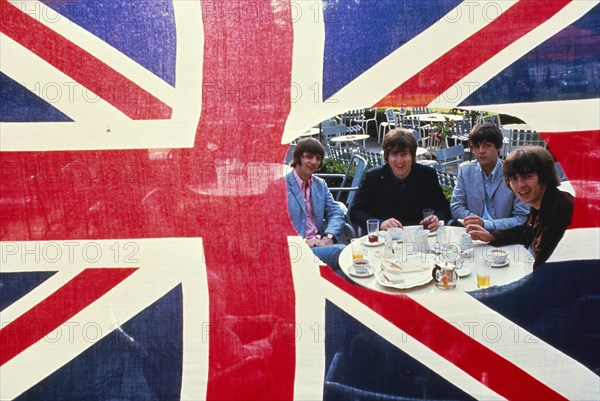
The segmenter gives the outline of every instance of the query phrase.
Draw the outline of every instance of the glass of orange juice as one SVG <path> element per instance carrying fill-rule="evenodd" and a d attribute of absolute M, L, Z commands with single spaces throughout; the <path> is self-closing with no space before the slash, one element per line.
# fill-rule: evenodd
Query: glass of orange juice
<path fill-rule="evenodd" d="M 478 264 L 476 270 L 477 280 L 477 284 L 478 288 L 484 289 L 490 287 L 491 283 L 490 281 L 491 275 L 491 265 L 488 263 L 482 261 L 482 262 Z"/>
<path fill-rule="evenodd" d="M 351 240 L 352 258 L 353 260 L 358 259 L 364 258 L 364 250 L 363 245 L 361 239 L 357 238 Z"/>

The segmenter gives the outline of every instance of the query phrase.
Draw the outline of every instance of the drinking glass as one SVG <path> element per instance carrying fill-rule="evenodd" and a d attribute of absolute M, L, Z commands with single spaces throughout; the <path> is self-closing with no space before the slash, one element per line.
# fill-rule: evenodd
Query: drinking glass
<path fill-rule="evenodd" d="M 379 220 L 377 219 L 368 219 L 367 222 L 368 242 L 374 243 L 378 242 L 379 238 Z"/>
<path fill-rule="evenodd" d="M 442 253 L 445 248 L 447 247 L 449 240 L 449 233 L 446 228 L 443 221 L 440 220 L 439 223 L 437 233 L 438 231 L 437 238 L 437 243 L 438 253 Z"/>
<path fill-rule="evenodd" d="M 360 239 L 356 238 L 351 240 L 352 258 L 353 260 L 358 259 L 360 259 L 364 258 L 364 252 L 363 245 Z"/>
<path fill-rule="evenodd" d="M 427 209 L 422 209 L 423 220 L 427 219 L 428 217 L 433 215 L 434 213 L 434 209 L 426 208 Z M 427 230 L 430 223 L 430 221 L 429 220 L 423 222 L 423 228 Z"/>
<path fill-rule="evenodd" d="M 482 262 L 477 265 L 476 271 L 477 279 L 477 284 L 478 288 L 484 289 L 490 287 L 491 283 L 490 284 L 491 274 L 491 265 L 488 263 Z"/>

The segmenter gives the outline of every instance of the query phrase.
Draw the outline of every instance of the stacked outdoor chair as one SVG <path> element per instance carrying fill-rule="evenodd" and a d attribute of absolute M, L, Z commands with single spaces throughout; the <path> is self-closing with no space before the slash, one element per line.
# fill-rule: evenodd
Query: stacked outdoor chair
<path fill-rule="evenodd" d="M 509 152 L 521 146 L 541 146 L 545 148 L 547 147 L 547 145 L 543 138 L 542 139 L 536 131 L 528 130 L 524 130 L 512 129 L 511 134 L 507 151 Z"/>
<path fill-rule="evenodd" d="M 331 146 L 329 143 L 328 148 L 328 156 L 333 159 L 343 161 L 344 163 L 348 163 L 351 159 L 353 155 L 353 153 L 350 149 L 346 148 L 339 148 L 335 146 Z"/>
<path fill-rule="evenodd" d="M 404 119 L 406 116 L 400 113 L 396 112 L 395 114 L 394 112 L 395 122 L 395 127 L 398 128 L 404 128 Z"/>
<path fill-rule="evenodd" d="M 382 152 L 375 152 L 367 151 L 363 149 L 359 149 L 359 155 L 360 155 L 367 161 L 368 167 L 375 167 L 384 164 Z"/>
<path fill-rule="evenodd" d="M 386 121 L 381 122 L 379 126 L 378 135 L 378 143 L 381 143 L 381 139 L 384 137 L 387 130 L 391 130 L 392 128 L 396 128 L 396 118 L 393 109 L 389 108 L 385 110 L 385 115 Z"/>
<path fill-rule="evenodd" d="M 492 123 L 500 127 L 501 125 L 500 118 L 499 114 L 493 114 L 491 115 L 481 116 L 477 121 L 477 123 Z"/>
<path fill-rule="evenodd" d="M 439 184 L 450 188 L 453 189 L 456 185 L 457 176 L 455 175 L 442 170 L 436 170 L 437 173 Z"/>
<path fill-rule="evenodd" d="M 363 110 L 359 109 L 354 109 L 356 110 L 350 110 L 336 117 L 339 119 L 341 124 L 345 124 L 346 125 L 351 126 L 353 122 L 363 114 Z"/>
<path fill-rule="evenodd" d="M 362 127 L 365 134 L 368 134 L 369 123 L 375 123 L 375 132 L 379 131 L 378 130 L 377 115 L 376 109 L 371 108 L 367 109 L 364 109 L 358 117 L 352 120 L 357 123 Z M 371 117 L 367 117 L 367 113 L 373 114 Z"/>
<path fill-rule="evenodd" d="M 417 131 L 420 127 L 420 117 L 415 115 L 409 115 L 411 116 L 406 116 L 403 120 L 403 127 L 409 129 L 417 129 Z"/>
<path fill-rule="evenodd" d="M 354 125 L 350 126 L 347 126 L 346 129 L 346 134 L 349 135 L 355 135 L 362 134 L 363 132 L 363 128 L 359 125 Z"/>

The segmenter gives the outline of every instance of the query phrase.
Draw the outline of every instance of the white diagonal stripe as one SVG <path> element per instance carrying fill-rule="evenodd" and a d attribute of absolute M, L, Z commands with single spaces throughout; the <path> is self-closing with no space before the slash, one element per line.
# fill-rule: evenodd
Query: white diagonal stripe
<path fill-rule="evenodd" d="M 13 1 L 9 2 L 21 10 L 33 9 L 37 11 L 32 14 L 28 14 L 42 24 L 56 32 L 109 66 L 163 102 L 172 106 L 175 101 L 175 89 L 156 75 L 88 31 L 39 1 Z"/>
<path fill-rule="evenodd" d="M 600 130 L 600 99 L 564 100 L 505 104 L 494 104 L 483 106 L 469 106 L 469 109 L 492 111 L 496 113 L 500 113 L 517 116 L 524 121 L 536 131 L 549 133 L 570 132 Z"/>
<path fill-rule="evenodd" d="M 568 399 L 578 400 L 599 399 L 600 395 L 599 377 L 580 363 L 536 337 L 495 311 L 489 308 L 465 292 L 453 292 L 446 297 L 442 303 L 439 296 L 414 296 L 413 299 L 475 340 L 520 368 L 550 388 L 561 394 Z"/>
<path fill-rule="evenodd" d="M 316 21 L 309 18 L 302 18 L 294 24 L 294 48 L 292 78 L 292 107 L 283 138 L 283 143 L 293 140 L 297 134 L 333 115 L 352 109 L 374 104 L 432 62 L 468 38 L 491 22 L 491 18 L 483 13 L 471 13 L 467 11 L 475 2 L 464 2 L 449 12 L 437 22 L 370 68 L 327 100 L 322 103 L 323 67 L 324 30 L 322 14 Z M 499 12 L 496 19 L 516 3 L 516 1 L 481 1 L 476 4 L 483 9 L 489 5 Z M 301 15 L 314 15 L 314 6 L 311 2 L 298 2 L 299 7 L 303 7 Z M 456 18 L 457 15 L 465 15 L 465 18 Z"/>
<path fill-rule="evenodd" d="M 59 265 L 66 271 L 58 273 L 11 306 L 8 314 L 2 313 L 1 322 L 5 324 L 31 307 L 34 302 L 40 300 L 37 291 L 45 298 L 85 267 L 139 267 L 137 271 L 102 297 L 71 318 L 52 333 L 0 367 L 2 382 L 0 389 L 0 399 L 13 399 L 82 353 L 181 283 L 184 294 L 183 303 L 183 366 L 191 366 L 182 372 L 182 399 L 194 399 L 206 393 L 206 386 L 208 375 L 208 343 L 200 333 L 209 320 L 207 283 L 202 254 L 202 241 L 198 238 L 163 238 L 159 239 L 104 240 L 100 241 L 72 240 L 82 245 L 92 242 L 104 250 L 102 258 L 95 262 L 82 264 L 81 258 L 73 258 Z M 11 251 L 2 264 L 2 271 L 39 271 L 58 270 L 56 265 L 42 259 L 40 263 L 30 262 L 22 263 L 20 254 L 15 254 Z M 124 245 L 136 243 L 134 260 L 127 260 L 125 256 L 132 253 Z M 35 249 L 33 241 L 8 244 L 28 244 L 30 250 Z M 115 253 L 115 244 L 126 253 Z M 40 247 L 52 242 L 42 241 Z M 163 274 L 165 270 L 169 271 L 168 275 Z"/>
<path fill-rule="evenodd" d="M 124 121 L 130 118 L 68 76 L 4 34 L 0 34 L 0 70 L 8 76 L 31 91 L 36 95 L 65 114 L 73 120 L 80 121 Z"/>
<path fill-rule="evenodd" d="M 548 260 L 548 262 L 556 262 L 580 260 L 595 260 L 600 266 L 600 228 L 597 227 L 593 228 L 588 228 L 570 229 L 565 232 L 564 236 L 559 243 L 553 253 Z M 596 182 L 596 194 L 600 193 L 600 183 Z"/>
<path fill-rule="evenodd" d="M 439 96 L 429 104 L 433 107 L 454 107 L 463 101 L 475 90 L 494 77 L 507 67 L 551 37 L 580 18 L 591 10 L 598 3 L 591 1 L 573 1 L 560 10 L 552 17 L 506 47 L 456 83 L 453 87 Z"/>
<path fill-rule="evenodd" d="M 531 334 L 502 315 L 489 308 L 467 293 L 458 291 L 428 295 L 406 295 L 471 338 L 526 372 L 545 385 L 569 399 L 596 399 L 600 396 L 598 376 L 577 361 Z M 318 264 L 310 250 L 300 238 L 290 237 L 289 241 L 297 303 L 300 327 L 305 329 L 307 322 L 323 322 L 323 305 L 326 298 L 397 347 L 442 376 L 469 394 L 482 399 L 503 399 L 499 395 L 400 329 L 353 297 L 318 276 Z M 318 358 L 320 352 L 324 353 L 324 345 L 316 341 L 298 341 L 298 353 L 296 397 L 309 397 L 315 395 L 305 390 L 311 386 L 321 387 L 314 380 L 309 383 L 304 372 L 312 366 L 320 366 L 324 362 Z"/>
<path fill-rule="evenodd" d="M 78 32 L 81 28 L 69 22 L 62 33 L 147 91 L 172 107 L 171 119 L 151 120 L 132 120 L 63 73 L 4 35 L 0 36 L 0 54 L 1 70 L 14 80 L 31 88 L 40 87 L 42 95 L 51 94 L 50 90 L 64 89 L 61 99 L 46 99 L 75 122 L 0 122 L 0 151 L 31 151 L 111 149 L 189 148 L 193 146 L 201 113 L 204 41 L 201 3 L 194 1 L 173 1 L 177 34 L 176 51 L 176 90 L 125 56 L 115 54 L 113 49 L 88 32 Z M 54 30 L 55 24 L 61 29 L 67 20 L 57 14 L 57 18 L 49 18 L 53 23 L 42 20 Z M 25 2 L 44 10 L 52 10 L 40 2 Z M 14 7 L 24 2 L 13 2 Z"/>
<path fill-rule="evenodd" d="M 296 373 L 294 399 L 318 399 L 322 398 L 323 376 L 314 373 L 326 371 L 329 367 L 324 365 L 325 345 L 325 324 L 324 307 L 327 299 L 398 348 L 476 398 L 490 400 L 503 400 L 505 399 L 403 331 L 356 299 L 320 277 L 318 263 L 310 249 L 300 237 L 289 237 L 288 239 L 296 297 L 297 331 L 302 334 L 296 338 Z"/>

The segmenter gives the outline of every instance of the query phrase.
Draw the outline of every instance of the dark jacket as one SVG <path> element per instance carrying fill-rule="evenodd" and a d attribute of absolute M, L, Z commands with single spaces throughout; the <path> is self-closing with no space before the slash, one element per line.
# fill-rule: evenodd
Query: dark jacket
<path fill-rule="evenodd" d="M 546 261 L 550 256 L 563 236 L 568 226 L 570 225 L 573 211 L 573 197 L 570 193 L 563 192 L 554 187 L 548 187 L 545 191 L 539 211 L 532 207 L 527 219 L 524 224 L 510 229 L 490 232 L 496 237 L 496 241 L 491 242 L 491 246 L 500 246 L 518 243 L 531 248 L 533 251 L 535 259 L 533 269 Z"/>
<path fill-rule="evenodd" d="M 445 220 L 450 217 L 449 204 L 438 182 L 437 175 L 435 169 L 415 163 L 406 179 L 401 181 L 395 177 L 390 166 L 387 163 L 372 169 L 367 172 L 355 198 L 350 211 L 350 218 L 353 223 L 365 228 L 367 219 L 377 218 L 382 222 L 392 217 L 397 219 L 404 225 L 417 225 L 422 219 L 422 209 L 431 208 L 435 210 L 435 215 L 440 219 Z"/>

